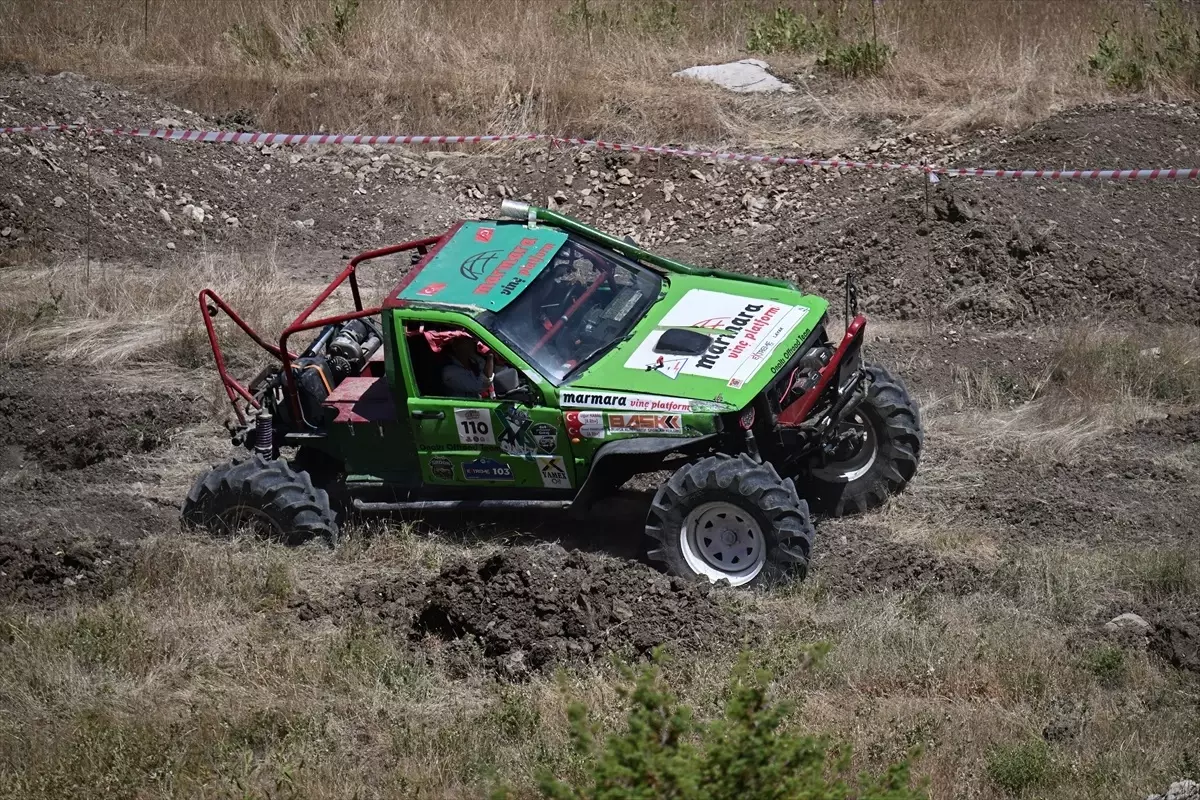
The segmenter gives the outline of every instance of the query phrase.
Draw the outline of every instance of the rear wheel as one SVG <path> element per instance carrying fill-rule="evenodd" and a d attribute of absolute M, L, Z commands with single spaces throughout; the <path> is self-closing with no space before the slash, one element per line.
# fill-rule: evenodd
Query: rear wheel
<path fill-rule="evenodd" d="M 184 502 L 182 516 L 184 522 L 225 536 L 244 531 L 295 546 L 319 538 L 331 545 L 336 544 L 338 530 L 327 492 L 314 486 L 307 473 L 294 471 L 283 460 L 267 460 L 259 454 L 217 466 L 198 478 Z"/>
<path fill-rule="evenodd" d="M 743 454 L 737 457 L 713 456 L 682 467 L 656 492 L 645 529 L 649 542 L 647 557 L 673 574 L 684 576 L 702 576 L 713 582 L 723 579 L 737 587 L 784 575 L 803 579 L 806 573 L 814 533 L 806 503 L 798 496 L 791 481 L 780 478 L 771 464 L 759 464 Z"/>
<path fill-rule="evenodd" d="M 852 416 L 842 423 L 837 432 L 842 437 L 837 452 L 825 463 L 795 477 L 799 490 L 815 513 L 837 517 L 865 511 L 882 505 L 889 496 L 901 492 L 916 472 L 923 443 L 919 408 L 902 382 L 880 366 L 870 365 L 865 368 L 871 381 L 865 397 Z"/>

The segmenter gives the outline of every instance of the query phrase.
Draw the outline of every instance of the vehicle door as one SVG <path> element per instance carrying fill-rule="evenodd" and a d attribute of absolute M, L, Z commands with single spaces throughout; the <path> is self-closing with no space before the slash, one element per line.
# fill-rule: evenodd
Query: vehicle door
<path fill-rule="evenodd" d="M 435 493 L 451 497 L 571 497 L 578 485 L 569 441 L 561 412 L 545 403 L 550 387 L 509 349 L 483 329 L 459 318 L 448 324 L 444 315 L 414 311 L 400 314 L 399 336 L 408 391 L 407 413 L 414 437 L 424 484 Z M 435 351 L 426 332 L 449 333 L 457 329 L 475 337 L 495 353 L 497 371 L 505 364 L 519 371 L 521 383 L 530 390 L 526 401 L 448 397 L 439 376 L 449 354 Z"/>

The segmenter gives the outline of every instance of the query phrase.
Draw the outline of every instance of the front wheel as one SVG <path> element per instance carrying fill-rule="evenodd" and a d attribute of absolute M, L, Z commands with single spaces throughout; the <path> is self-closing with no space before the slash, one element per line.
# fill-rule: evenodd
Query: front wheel
<path fill-rule="evenodd" d="M 649 541 L 647 557 L 677 576 L 703 576 L 712 582 L 725 579 L 733 586 L 747 585 L 785 574 L 801 579 L 806 575 L 814 532 L 806 502 L 799 497 L 791 480 L 782 479 L 770 464 L 759 464 L 744 454 L 737 457 L 718 455 L 682 467 L 657 491 L 648 516 L 646 534 Z"/>
<path fill-rule="evenodd" d="M 323 540 L 331 546 L 336 544 L 338 528 L 326 491 L 314 486 L 307 472 L 294 470 L 283 460 L 268 460 L 259 454 L 216 466 L 197 479 L 183 504 L 182 519 L 186 524 L 207 529 L 223 536 L 246 530 L 260 537 L 295 545 L 316 539 Z"/>
<path fill-rule="evenodd" d="M 799 491 L 815 513 L 836 517 L 861 512 L 881 506 L 889 496 L 901 492 L 915 474 L 923 445 L 923 433 L 918 405 L 902 382 L 879 365 L 865 366 L 870 382 L 865 397 L 852 416 L 843 421 L 838 429 L 839 441 L 834 456 L 795 476 Z"/>

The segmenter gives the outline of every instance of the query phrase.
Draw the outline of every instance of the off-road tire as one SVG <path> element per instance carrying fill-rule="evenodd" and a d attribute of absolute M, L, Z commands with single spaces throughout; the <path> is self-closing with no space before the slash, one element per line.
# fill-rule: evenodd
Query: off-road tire
<path fill-rule="evenodd" d="M 753 577 L 728 580 L 736 585 L 755 585 L 785 577 L 800 580 L 806 576 L 814 531 L 806 502 L 799 497 L 791 479 L 782 479 L 771 464 L 756 462 L 746 454 L 735 457 L 724 455 L 711 456 L 681 467 L 658 490 L 649 511 L 646 528 L 648 559 L 676 576 L 693 577 L 704 574 L 688 564 L 687 526 L 691 515 L 707 506 L 729 505 L 752 526 L 756 525 L 764 555 L 761 569 Z M 719 573 L 720 566 L 708 562 L 708 568 Z M 709 580 L 718 581 L 719 575 L 708 574 Z"/>
<path fill-rule="evenodd" d="M 314 486 L 307 473 L 293 470 L 284 460 L 268 460 L 259 454 L 216 466 L 197 479 L 183 504 L 182 517 L 185 524 L 206 528 L 220 535 L 230 535 L 247 526 L 272 539 L 292 546 L 319 539 L 332 546 L 337 543 L 338 527 L 326 492 Z"/>
<path fill-rule="evenodd" d="M 874 460 L 865 473 L 850 480 L 828 480 L 819 475 L 820 469 L 794 477 L 799 491 L 808 502 L 813 512 L 824 516 L 839 517 L 866 511 L 883 505 L 889 497 L 902 491 L 916 473 L 923 444 L 923 433 L 919 409 L 903 382 L 878 365 L 866 365 L 870 381 L 866 396 L 856 411 L 871 425 L 876 452 Z"/>
<path fill-rule="evenodd" d="M 312 447 L 300 446 L 288 464 L 294 472 L 306 472 L 314 487 L 327 493 L 330 506 L 339 524 L 344 522 L 350 515 L 353 510 L 345 482 L 345 469 L 343 463 L 325 452 Z"/>

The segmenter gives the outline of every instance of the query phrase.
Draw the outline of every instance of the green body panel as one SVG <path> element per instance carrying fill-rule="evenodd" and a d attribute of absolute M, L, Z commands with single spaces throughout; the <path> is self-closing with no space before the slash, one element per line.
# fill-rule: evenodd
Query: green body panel
<path fill-rule="evenodd" d="M 623 391 L 718 403 L 728 409 L 739 409 L 749 404 L 778 372 L 820 322 L 828 307 L 826 300 L 791 289 L 721 278 L 669 275 L 664 282 L 666 290 L 632 334 L 559 390 L 566 393 L 591 394 L 596 390 L 619 388 Z M 714 340 L 708 352 L 697 357 L 656 353 L 654 349 L 660 335 L 668 328 L 683 328 L 707 332 Z"/>
<path fill-rule="evenodd" d="M 519 224 L 487 221 L 464 222 L 449 240 L 444 242 L 415 279 L 398 294 L 399 298 L 408 303 L 434 302 L 451 306 L 472 307 L 495 311 L 501 310 L 538 276 L 567 238 L 566 233 L 550 228 L 530 229 Z"/>
<path fill-rule="evenodd" d="M 387 384 L 395 406 L 395 422 L 333 425 L 320 447 L 345 460 L 349 481 L 378 481 L 412 487 L 489 490 L 518 497 L 573 496 L 589 473 L 597 453 L 607 443 L 635 437 L 678 438 L 680 442 L 721 431 L 718 415 L 745 408 L 774 378 L 823 318 L 828 306 L 824 299 L 802 293 L 791 283 L 690 267 L 653 255 L 561 215 L 536 208 L 538 219 L 562 228 L 490 221 L 463 223 L 397 297 L 403 303 L 383 310 L 384 356 Z M 542 271 L 566 239 L 565 229 L 659 268 L 664 279 L 660 296 L 628 336 L 579 374 L 556 387 L 483 326 L 481 312 L 501 310 Z M 466 329 L 519 371 L 538 396 L 530 403 L 420 396 L 405 333 L 405 323 L 443 323 Z M 659 337 L 671 327 L 699 331 L 711 338 L 705 354 L 660 353 Z"/>
<path fill-rule="evenodd" d="M 512 403 L 456 398 L 411 398 L 409 409 L 443 414 L 441 418 L 412 418 L 411 423 L 419 454 L 423 480 L 430 486 L 460 485 L 569 492 L 578 485 L 574 481 L 575 466 L 559 410 L 543 406 L 519 406 Z"/>
<path fill-rule="evenodd" d="M 570 495 L 577 489 L 575 462 L 561 412 L 555 406 L 553 387 L 525 364 L 516 354 L 466 314 L 405 308 L 383 312 L 392 319 L 385 345 L 400 355 L 396 361 L 404 388 L 404 405 L 396 411 L 409 424 L 423 482 L 432 487 L 465 486 Z M 465 328 L 521 372 L 540 397 L 530 405 L 494 400 L 420 396 L 404 331 L 406 322 L 452 324 Z"/>

